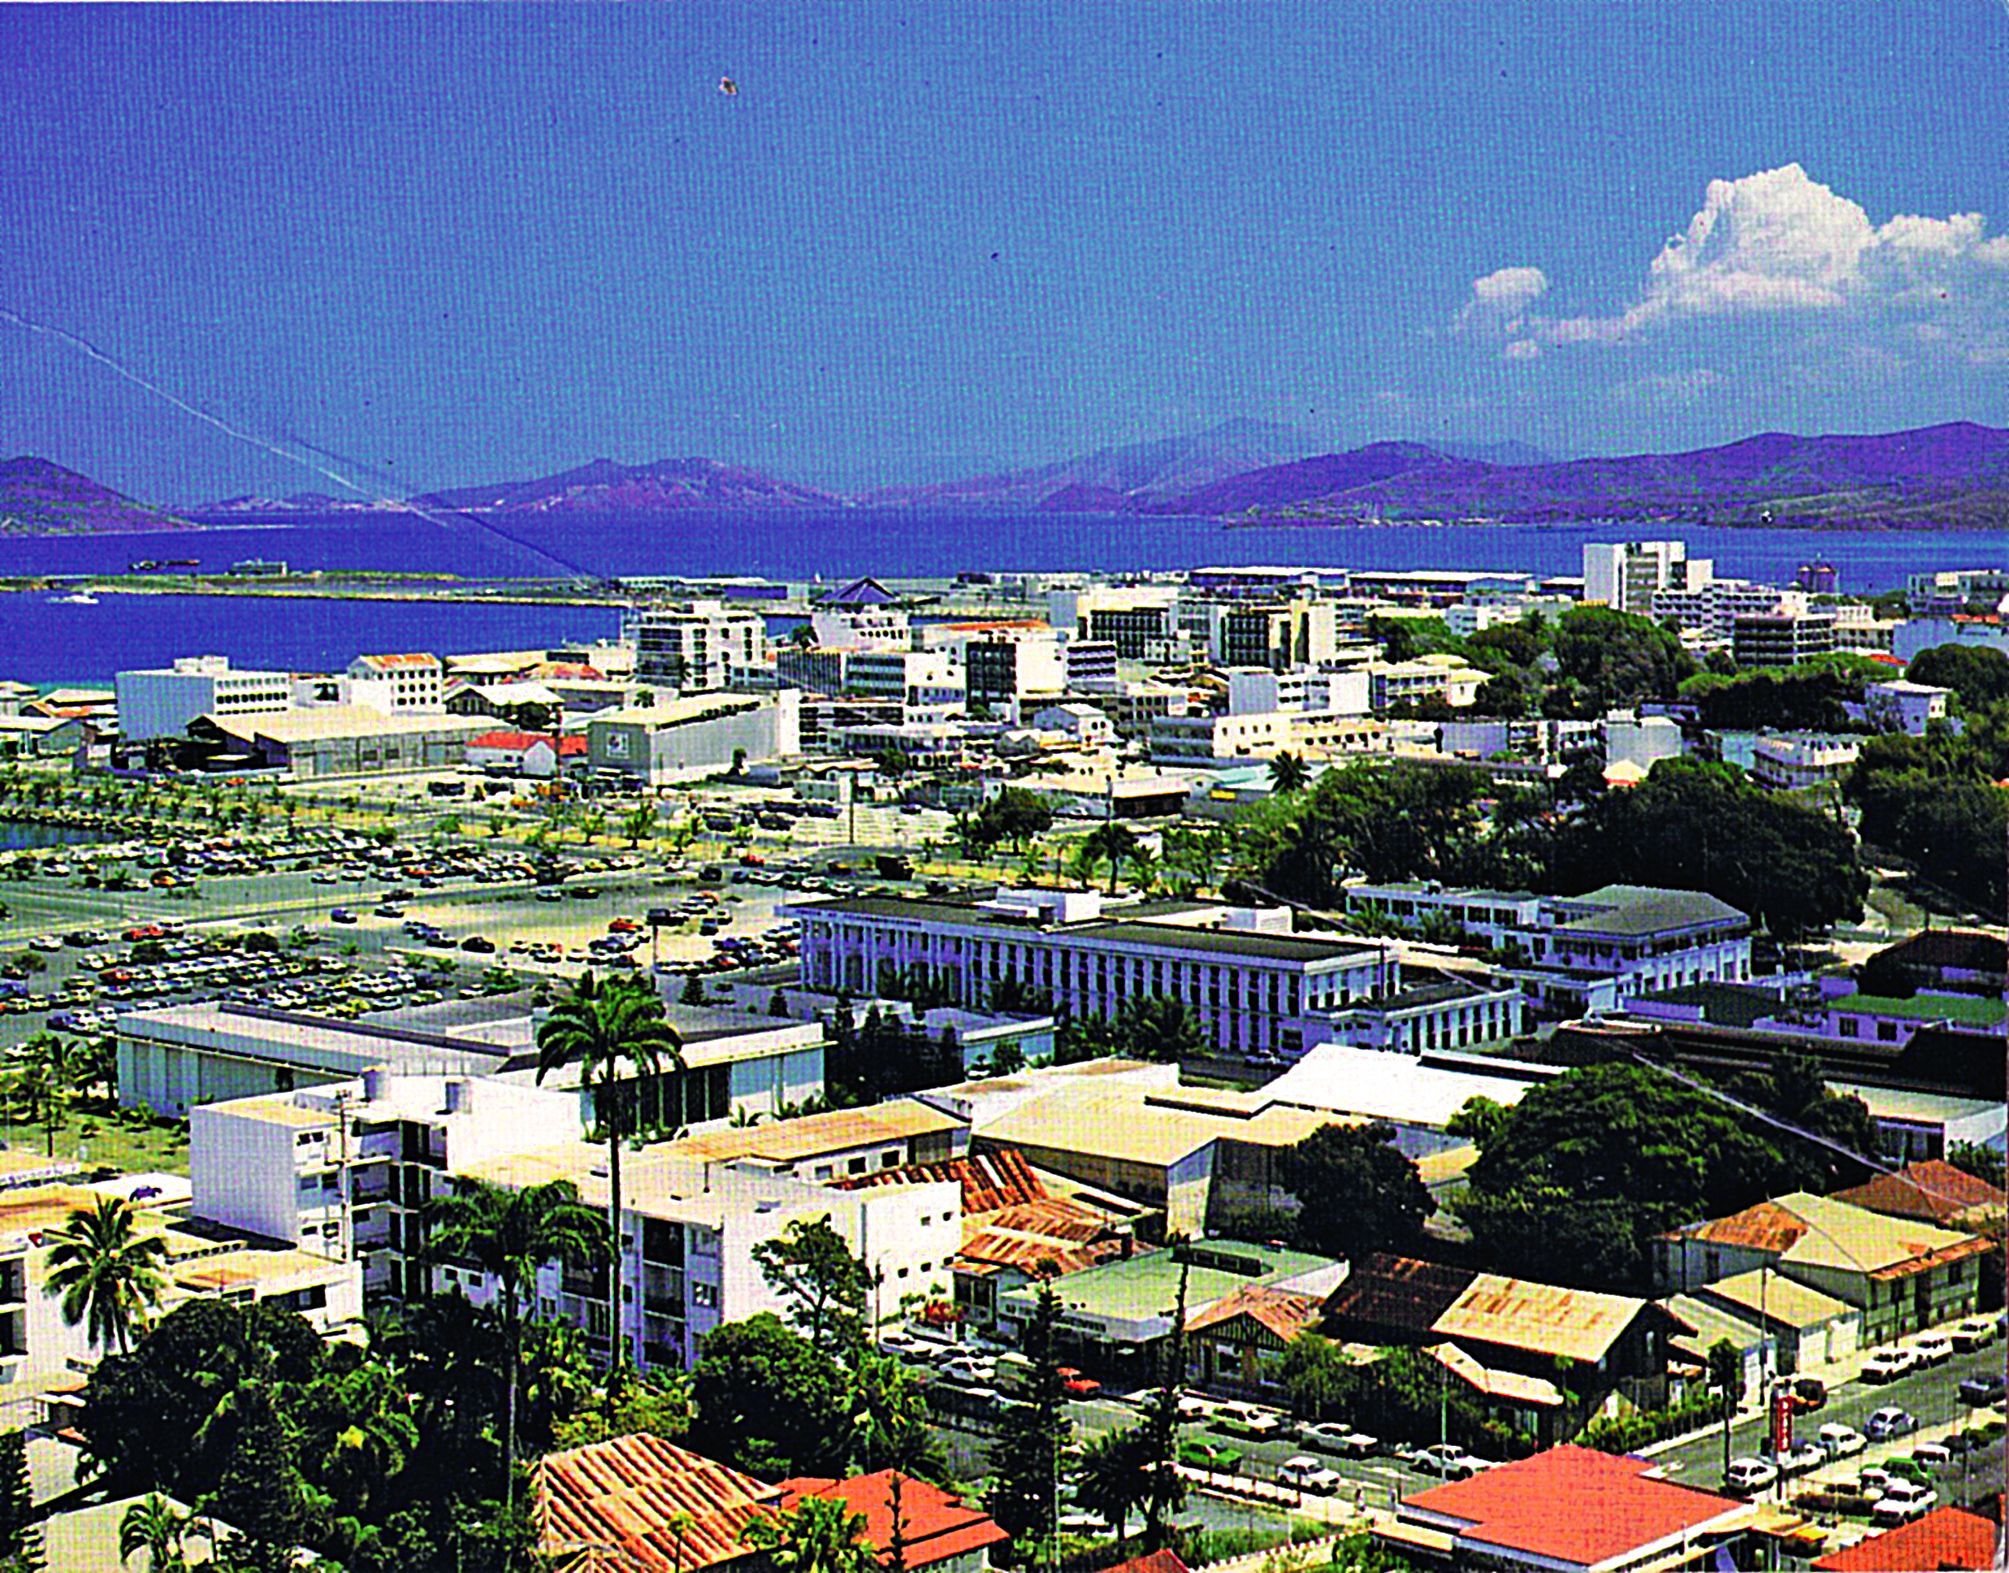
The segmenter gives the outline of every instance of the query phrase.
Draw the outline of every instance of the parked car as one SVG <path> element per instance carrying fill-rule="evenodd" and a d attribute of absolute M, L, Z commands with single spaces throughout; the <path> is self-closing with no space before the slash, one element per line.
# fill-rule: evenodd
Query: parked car
<path fill-rule="evenodd" d="M 1907 1478 L 1893 1478 L 1872 1509 L 1872 1517 L 1878 1524 L 1898 1524 L 1910 1522 L 1924 1516 L 1936 1503 L 1938 1494 L 1930 1488 Z"/>
<path fill-rule="evenodd" d="M 1863 1429 L 1870 1441 L 1884 1441 L 1917 1430 L 1918 1421 L 1911 1413 L 1899 1407 L 1889 1406 L 1880 1409 L 1871 1414 Z"/>
<path fill-rule="evenodd" d="M 1342 1422 L 1320 1422 L 1302 1426 L 1299 1438 L 1307 1445 L 1327 1452 L 1349 1457 L 1365 1457 L 1376 1451 L 1380 1445 L 1378 1439 L 1356 1430 Z"/>
<path fill-rule="evenodd" d="M 1232 1402 L 1220 1405 L 1212 1418 L 1212 1423 L 1222 1429 L 1257 1440 L 1265 1440 L 1283 1436 L 1290 1430 L 1290 1420 L 1280 1412 L 1250 1403 Z"/>
<path fill-rule="evenodd" d="M 2009 1385 L 2003 1372 L 1993 1371 L 1963 1379 L 1958 1385 L 1958 1396 L 1961 1402 L 1975 1406 L 2002 1403 Z"/>
<path fill-rule="evenodd" d="M 1225 1473 L 1233 1473 L 1239 1470 L 1245 1456 L 1241 1450 L 1229 1445 L 1200 1441 L 1184 1441 L 1179 1444 L 1176 1455 L 1177 1462 L 1193 1468 Z"/>
<path fill-rule="evenodd" d="M 1985 1346 L 1994 1340 L 1997 1328 L 1993 1319 L 1976 1317 L 1963 1320 L 1951 1329 L 1948 1335 L 1956 1352 L 1966 1352 Z"/>
<path fill-rule="evenodd" d="M 1294 1487 L 1301 1491 L 1328 1494 L 1336 1493 L 1347 1483 L 1343 1475 L 1306 1455 L 1296 1455 L 1287 1459 L 1277 1467 L 1276 1479 L 1281 1484 Z"/>
<path fill-rule="evenodd" d="M 1059 1367 L 1057 1373 L 1062 1380 L 1064 1390 L 1069 1397 L 1080 1398 L 1092 1397 L 1101 1391 L 1101 1382 L 1072 1367 Z"/>
<path fill-rule="evenodd" d="M 1737 1494 L 1752 1495 L 1771 1487 L 1779 1478 L 1778 1470 L 1771 1464 L 1759 1458 L 1744 1457 L 1733 1460 L 1726 1471 L 1725 1480 L 1726 1490 Z"/>
<path fill-rule="evenodd" d="M 1822 1467 L 1828 1460 L 1828 1455 L 1822 1447 L 1812 1442 L 1800 1442 L 1782 1453 L 1771 1455 L 1770 1460 L 1781 1475 L 1792 1478 Z"/>
<path fill-rule="evenodd" d="M 1951 1359 L 1955 1351 L 1953 1343 L 1949 1335 L 1943 1332 L 1929 1332 L 1914 1340 L 1910 1347 L 1923 1365 L 1937 1366 Z"/>
<path fill-rule="evenodd" d="M 1421 1473 L 1439 1475 L 1448 1480 L 1466 1479 L 1490 1467 L 1490 1463 L 1476 1457 L 1457 1444 L 1440 1443 L 1414 1449 L 1407 1455 L 1406 1461 Z"/>
<path fill-rule="evenodd" d="M 1874 1498 L 1879 1496 L 1886 1490 L 1894 1477 L 1891 1471 L 1881 1466 L 1870 1466 L 1862 1469 L 1852 1482 L 1846 1482 L 1854 1494 Z"/>
<path fill-rule="evenodd" d="M 1819 1378 L 1805 1375 L 1798 1375 L 1786 1379 L 1785 1384 L 1797 1412 L 1813 1411 L 1824 1407 L 1828 1399 L 1828 1391 L 1825 1383 Z"/>
<path fill-rule="evenodd" d="M 1912 1455 L 1914 1461 L 1929 1469 L 1942 1469 L 1950 1467 L 1954 1460 L 1953 1451 L 1940 1442 L 1922 1442 L 1914 1448 Z"/>
<path fill-rule="evenodd" d="M 1836 1423 L 1829 1423 L 1820 1427 L 1815 1440 L 1831 1460 L 1853 1456 L 1862 1452 L 1867 1444 L 1867 1439 L 1862 1433 L 1847 1425 Z"/>
<path fill-rule="evenodd" d="M 330 921 L 336 924 L 347 925 L 355 924 L 359 921 L 357 913 L 349 909 L 337 907 L 330 912 Z"/>
<path fill-rule="evenodd" d="M 1887 1348 L 1875 1351 L 1866 1359 L 1861 1371 L 1861 1380 L 1871 1383 L 1885 1383 L 1906 1375 L 1918 1367 L 1919 1358 L 1910 1348 Z"/>

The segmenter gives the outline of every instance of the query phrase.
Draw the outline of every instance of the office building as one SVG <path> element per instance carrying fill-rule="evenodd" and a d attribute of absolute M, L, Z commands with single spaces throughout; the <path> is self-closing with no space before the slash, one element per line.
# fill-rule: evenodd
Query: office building
<path fill-rule="evenodd" d="M 205 714 L 232 717 L 281 713 L 292 705 L 292 677 L 284 672 L 232 669 L 227 656 L 205 655 L 176 659 L 169 668 L 128 670 L 116 674 L 115 687 L 121 735 L 130 742 L 182 736 L 190 722 Z"/>
<path fill-rule="evenodd" d="M 1732 656 L 1739 667 L 1784 667 L 1834 653 L 1837 647 L 1835 613 L 1826 607 L 1796 612 L 1791 610 L 1765 614 L 1746 614 L 1735 616 L 1732 632 Z"/>
<path fill-rule="evenodd" d="M 1584 603 L 1647 616 L 1655 615 L 1655 596 L 1662 591 L 1698 591 L 1713 578 L 1713 563 L 1707 559 L 1688 559 L 1685 541 L 1663 540 L 1622 543 L 1586 543 L 1582 549 Z"/>
<path fill-rule="evenodd" d="M 638 684 L 659 686 L 673 694 L 700 693 L 728 688 L 753 676 L 766 662 L 765 624 L 761 613 L 707 599 L 647 608 L 633 615 L 625 634 L 635 651 L 634 677 Z"/>
<path fill-rule="evenodd" d="M 343 702 L 395 716 L 437 714 L 444 710 L 444 667 L 436 656 L 425 653 L 360 655 L 347 667 Z"/>

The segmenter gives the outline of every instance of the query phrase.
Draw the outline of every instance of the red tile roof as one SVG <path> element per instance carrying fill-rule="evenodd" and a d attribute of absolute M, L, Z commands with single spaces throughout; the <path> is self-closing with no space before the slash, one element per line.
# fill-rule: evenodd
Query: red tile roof
<path fill-rule="evenodd" d="M 1773 1202 L 1764 1201 L 1729 1216 L 1710 1221 L 1679 1233 L 1709 1243 L 1749 1248 L 1774 1253 L 1784 1252 L 1810 1231 L 1810 1224 L 1795 1213 Z"/>
<path fill-rule="evenodd" d="M 429 669 L 439 666 L 436 656 L 422 653 L 363 654 L 357 658 L 361 663 L 378 670 L 419 669 Z"/>
<path fill-rule="evenodd" d="M 1251 1318 L 1287 1343 L 1320 1320 L 1324 1305 L 1317 1297 L 1257 1286 L 1249 1286 L 1238 1290 L 1188 1319 L 1185 1330 L 1190 1334 L 1219 1328 L 1244 1316 Z"/>
<path fill-rule="evenodd" d="M 781 1490 L 653 1435 L 634 1434 L 547 1456 L 533 1468 L 533 1484 L 540 1550 L 551 1556 L 590 1550 L 621 1555 L 623 1567 L 638 1573 L 685 1573 L 754 1555 L 739 1534 L 752 1517 L 781 1506 Z"/>
<path fill-rule="evenodd" d="M 469 739 L 467 746 L 471 748 L 497 749 L 516 751 L 524 751 L 540 742 L 549 744 L 553 739 L 544 735 L 518 731 L 499 730 L 480 734 Z"/>
<path fill-rule="evenodd" d="M 836 1188 L 855 1189 L 891 1184 L 956 1181 L 962 1186 L 962 1208 L 965 1218 L 987 1214 L 1012 1205 L 1047 1199 L 1047 1189 L 1018 1149 L 1006 1148 L 934 1162 L 914 1163 L 835 1181 Z"/>
<path fill-rule="evenodd" d="M 1685 1531 L 1694 1531 L 1728 1515 L 1749 1512 L 1746 1503 L 1649 1476 L 1652 1461 L 1563 1446 L 1404 1498 L 1401 1517 L 1453 1533 L 1463 1540 L 1574 1567 L 1587 1567 L 1646 1547 Z"/>
<path fill-rule="evenodd" d="M 893 1486 L 896 1476 L 900 1482 L 899 1518 L 905 1567 L 924 1567 L 1006 1542 L 1010 1537 L 989 1516 L 938 1486 L 889 1469 L 839 1480 L 805 1477 L 782 1481 L 784 1511 L 792 1508 L 806 1496 L 838 1499 L 866 1520 L 865 1538 L 875 1547 L 880 1566 L 891 1565 L 894 1519 Z"/>
<path fill-rule="evenodd" d="M 1997 1526 L 1987 1518 L 1947 1505 L 1935 1509 L 1919 1519 L 1817 1559 L 1811 1566 L 1820 1573 L 1896 1573 L 1900 1570 L 1987 1569 L 1997 1566 L 1995 1559 Z"/>
<path fill-rule="evenodd" d="M 558 752 L 561 757 L 572 757 L 586 755 L 589 751 L 589 741 L 587 737 L 577 734 L 568 734 L 560 737 L 558 741 Z"/>
<path fill-rule="evenodd" d="M 1101 1571 L 1101 1573 L 1189 1573 L 1188 1567 L 1177 1553 L 1169 1548 L 1139 1555 Z"/>
<path fill-rule="evenodd" d="M 1375 1342 L 1400 1341 L 1401 1334 L 1422 1338 L 1469 1287 L 1477 1275 L 1472 1269 L 1378 1252 L 1366 1256 L 1327 1301 L 1327 1314 L 1341 1333 Z"/>
<path fill-rule="evenodd" d="M 1880 1175 L 1862 1185 L 1836 1193 L 1834 1199 L 1884 1214 L 1943 1224 L 1974 1208 L 2005 1208 L 2005 1191 L 1941 1159 L 1912 1163 L 1894 1174 Z"/>

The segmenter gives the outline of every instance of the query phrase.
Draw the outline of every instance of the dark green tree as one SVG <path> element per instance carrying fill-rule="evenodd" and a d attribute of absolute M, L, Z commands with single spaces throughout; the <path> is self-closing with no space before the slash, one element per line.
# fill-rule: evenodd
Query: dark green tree
<path fill-rule="evenodd" d="M 1911 682 L 1952 689 L 1964 708 L 1977 708 L 2009 701 L 2009 655 L 1998 649 L 1974 645 L 1946 644 L 1919 651 L 1906 666 L 1905 675 Z"/>
<path fill-rule="evenodd" d="M 1727 1338 L 1719 1338 L 1705 1351 L 1710 1384 L 1722 1394 L 1723 1448 L 1723 1466 L 1726 1477 L 1731 1463 L 1733 1421 L 1743 1390 L 1743 1359 L 1735 1345 Z"/>
<path fill-rule="evenodd" d="M 769 1312 L 740 1322 L 724 1324 L 707 1336 L 692 1379 L 697 1411 L 691 1445 L 706 1455 L 760 1475 L 838 1474 L 843 1471 L 851 1437 L 850 1384 L 841 1365 Z"/>
<path fill-rule="evenodd" d="M 1051 1543 L 1055 1535 L 1060 1482 L 1066 1469 L 1072 1436 L 1056 1339 L 1061 1305 L 1050 1284 L 1041 1284 L 1021 1345 L 1030 1363 L 1018 1395 L 1022 1403 L 1008 1411 L 999 1424 L 991 1456 L 992 1484 L 988 1507 L 993 1518 L 1014 1538 L 1023 1554 L 1031 1545 Z"/>
<path fill-rule="evenodd" d="M 12 1572 L 27 1573 L 44 1567 L 41 1529 L 35 1517 L 32 1488 L 25 1445 L 25 1433 L 17 1429 L 0 1434 L 0 1563 Z"/>
<path fill-rule="evenodd" d="M 1576 607 L 1559 618 L 1553 635 L 1552 650 L 1561 678 L 1578 686 L 1588 707 L 1596 713 L 1649 699 L 1674 699 L 1680 681 L 1694 673 L 1694 664 L 1675 634 L 1646 618 L 1598 606 Z"/>
<path fill-rule="evenodd" d="M 1306 1250 L 1354 1261 L 1373 1251 L 1409 1251 L 1422 1238 L 1423 1224 L 1438 1210 L 1413 1161 L 1394 1148 L 1395 1129 L 1382 1121 L 1361 1125 L 1327 1124 L 1281 1154 L 1279 1169 L 1281 1181 L 1301 1202 L 1294 1238 Z"/>
<path fill-rule="evenodd" d="M 872 1281 L 869 1271 L 825 1216 L 811 1221 L 793 1220 L 779 1236 L 754 1245 L 752 1255 L 770 1289 L 788 1303 L 790 1324 L 812 1345 L 850 1364 L 866 1347 Z"/>

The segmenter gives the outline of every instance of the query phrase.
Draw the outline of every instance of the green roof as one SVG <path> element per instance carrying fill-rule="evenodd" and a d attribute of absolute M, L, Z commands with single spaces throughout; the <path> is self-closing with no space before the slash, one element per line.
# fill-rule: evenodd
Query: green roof
<path fill-rule="evenodd" d="M 1989 1026 L 2002 1024 L 2005 1019 L 2005 1005 L 2000 999 L 1962 995 L 1921 995 L 1909 999 L 1857 993 L 1829 1001 L 1830 1011 L 1927 1021 L 1948 1021 L 1967 1026 Z"/>
<path fill-rule="evenodd" d="M 1083 1312 L 1092 1317 L 1132 1321 L 1171 1315 L 1177 1301 L 1184 1250 L 1163 1248 L 1054 1279 L 1051 1286 L 1064 1309 Z M 1329 1258 L 1306 1253 L 1237 1242 L 1210 1240 L 1196 1243 L 1201 1257 L 1233 1257 L 1251 1268 L 1245 1273 L 1193 1261 L 1188 1282 L 1188 1307 L 1190 1315 L 1238 1290 L 1293 1278 L 1333 1265 Z M 1025 1288 L 1006 1296 L 1006 1300 L 1031 1296 L 1037 1291 Z"/>
<path fill-rule="evenodd" d="M 1592 905 L 1598 911 L 1557 926 L 1562 931 L 1601 935 L 1638 936 L 1705 926 L 1748 923 L 1746 915 L 1707 892 L 1618 884 L 1610 884 L 1576 897 L 1563 898 L 1566 902 Z"/>

